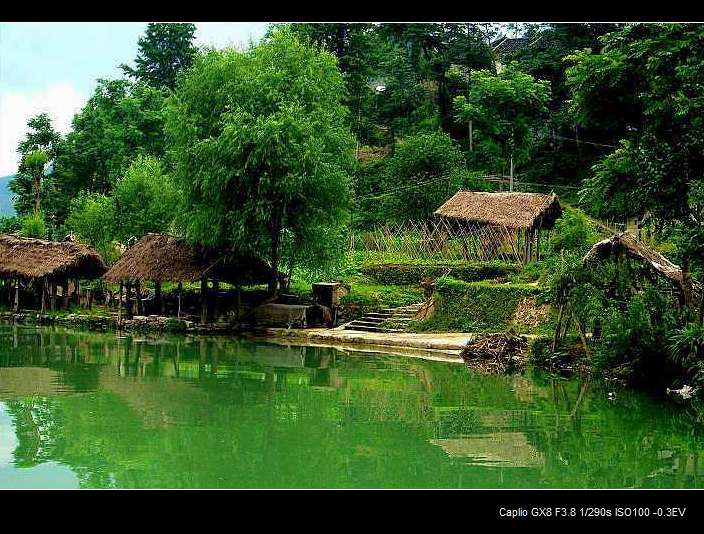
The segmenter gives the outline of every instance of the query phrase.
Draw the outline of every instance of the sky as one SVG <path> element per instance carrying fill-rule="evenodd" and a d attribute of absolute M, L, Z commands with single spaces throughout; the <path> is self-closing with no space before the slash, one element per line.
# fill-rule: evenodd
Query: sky
<path fill-rule="evenodd" d="M 92 93 L 97 78 L 121 77 L 120 63 L 132 63 L 137 53 L 137 41 L 146 28 L 146 23 L 0 23 L 0 177 L 15 173 L 17 166 L 16 148 L 26 131 L 26 122 L 32 116 L 44 111 L 49 113 L 57 130 L 63 133 L 69 131 L 72 117 L 81 108 Z M 203 46 L 241 46 L 261 38 L 266 31 L 268 23 L 254 22 L 212 23 L 196 23 L 196 44 Z"/>

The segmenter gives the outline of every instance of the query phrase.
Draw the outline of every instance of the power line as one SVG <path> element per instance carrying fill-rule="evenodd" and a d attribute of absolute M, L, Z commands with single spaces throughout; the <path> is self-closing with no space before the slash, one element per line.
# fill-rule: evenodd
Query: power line
<path fill-rule="evenodd" d="M 585 144 L 609 148 L 615 148 L 617 149 L 622 147 L 614 145 L 607 144 L 594 142 L 590 141 L 586 141 L 574 138 L 570 138 L 555 134 L 550 136 L 555 139 L 558 139 L 566 141 L 571 141 L 580 144 Z"/>

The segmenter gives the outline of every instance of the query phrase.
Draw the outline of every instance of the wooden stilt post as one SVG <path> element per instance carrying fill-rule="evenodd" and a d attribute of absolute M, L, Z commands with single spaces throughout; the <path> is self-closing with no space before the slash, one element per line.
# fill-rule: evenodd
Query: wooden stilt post
<path fill-rule="evenodd" d="M 68 277 L 66 277 L 62 284 L 63 291 L 63 307 L 64 309 L 68 309 L 69 303 L 69 281 Z"/>
<path fill-rule="evenodd" d="M 49 284 L 50 284 L 50 306 L 52 311 L 56 309 L 56 301 L 57 295 L 56 286 L 56 282 L 52 280 Z"/>
<path fill-rule="evenodd" d="M 122 319 L 122 306 L 123 286 L 123 282 L 120 282 L 119 290 L 118 305 L 118 325 L 121 325 Z"/>
<path fill-rule="evenodd" d="M 130 320 L 133 316 L 132 303 L 132 283 L 127 281 L 126 286 L 126 317 Z"/>
<path fill-rule="evenodd" d="M 137 315 L 144 315 L 143 310 L 143 305 L 141 289 L 141 285 L 139 280 L 136 280 L 135 285 L 135 291 L 136 309 Z"/>
<path fill-rule="evenodd" d="M 164 315 L 164 307 L 162 295 L 161 282 L 155 280 L 155 298 L 154 300 L 156 309 L 160 315 Z"/>
<path fill-rule="evenodd" d="M 14 299 L 14 303 L 13 307 L 15 312 L 19 312 L 19 289 L 20 279 L 16 277 L 15 284 Z"/>
<path fill-rule="evenodd" d="M 47 278 L 46 276 L 42 278 L 41 293 L 41 314 L 45 314 L 47 307 L 47 297 L 48 285 Z"/>
<path fill-rule="evenodd" d="M 213 308 L 213 318 L 216 323 L 218 321 L 219 311 L 219 281 L 214 279 L 213 284 L 214 305 Z"/>
<path fill-rule="evenodd" d="M 78 277 L 74 277 L 74 288 L 73 299 L 74 303 L 78 306 L 80 303 L 80 290 L 79 281 Z"/>
<path fill-rule="evenodd" d="M 202 277 L 201 282 L 201 323 L 206 325 L 208 317 L 208 296 L 207 279 Z"/>
<path fill-rule="evenodd" d="M 238 284 L 236 287 L 236 317 L 238 321 L 240 316 L 241 302 L 241 285 Z M 704 299 L 703 302 L 702 306 L 704 307 Z"/>
<path fill-rule="evenodd" d="M 177 318 L 181 318 L 182 297 L 182 292 L 183 288 L 182 283 L 180 280 L 178 283 L 178 303 Z"/>

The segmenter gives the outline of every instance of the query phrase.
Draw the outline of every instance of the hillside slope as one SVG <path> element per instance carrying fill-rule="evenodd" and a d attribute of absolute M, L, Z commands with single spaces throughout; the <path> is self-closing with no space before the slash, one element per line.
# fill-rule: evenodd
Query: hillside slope
<path fill-rule="evenodd" d="M 0 177 L 0 216 L 7 215 L 14 215 L 14 210 L 12 204 L 12 193 L 9 189 L 9 182 L 15 175 L 9 175 Z"/>

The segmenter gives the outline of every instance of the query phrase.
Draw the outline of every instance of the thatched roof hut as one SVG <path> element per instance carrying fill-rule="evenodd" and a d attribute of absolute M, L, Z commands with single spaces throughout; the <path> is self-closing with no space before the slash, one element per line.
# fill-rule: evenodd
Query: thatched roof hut
<path fill-rule="evenodd" d="M 194 281 L 199 279 L 208 278 L 235 284 L 267 283 L 270 278 L 271 268 L 261 259 L 249 257 L 231 261 L 225 261 L 213 254 L 192 246 L 182 238 L 161 234 L 149 233 L 127 250 L 105 275 L 104 279 L 109 282 L 152 281 L 156 282 L 171 281 Z"/>
<path fill-rule="evenodd" d="M 583 263 L 597 262 L 602 261 L 610 257 L 617 257 L 626 256 L 632 258 L 649 266 L 655 271 L 682 289 L 684 280 L 682 269 L 659 253 L 645 246 L 632 235 L 628 233 L 622 232 L 596 243 L 583 258 Z"/>
<path fill-rule="evenodd" d="M 434 212 L 438 216 L 452 220 L 482 225 L 503 227 L 516 229 L 531 230 L 538 227 L 545 229 L 551 228 L 556 220 L 561 214 L 561 208 L 556 194 L 485 192 L 459 191 Z"/>
<path fill-rule="evenodd" d="M 107 269 L 102 259 L 98 253 L 89 247 L 73 241 L 49 241 L 38 239 L 24 238 L 8 235 L 0 235 L 0 277 L 7 278 L 11 277 L 38 278 L 42 277 L 57 278 L 73 277 L 77 278 L 88 279 L 100 277 Z"/>

